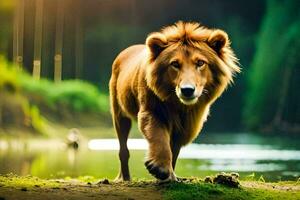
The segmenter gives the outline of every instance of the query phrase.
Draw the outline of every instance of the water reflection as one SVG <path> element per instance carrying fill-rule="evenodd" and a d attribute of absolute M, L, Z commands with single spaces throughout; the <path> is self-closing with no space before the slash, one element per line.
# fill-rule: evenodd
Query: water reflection
<path fill-rule="evenodd" d="M 179 156 L 179 158 L 186 159 L 219 159 L 242 160 L 300 160 L 300 150 L 282 150 L 276 149 L 270 145 L 238 144 L 191 144 L 181 149 Z M 92 150 L 118 150 L 119 148 L 118 140 L 114 139 L 94 139 L 89 141 L 88 148 Z M 148 150 L 148 143 L 143 139 L 129 139 L 127 143 L 129 149 L 134 150 Z"/>
<path fill-rule="evenodd" d="M 258 162 L 255 160 L 211 160 L 210 164 L 204 164 L 198 167 L 199 170 L 203 170 L 224 171 L 231 171 L 248 172 L 252 171 L 257 172 L 261 172 L 280 171 L 288 169 L 284 163 L 270 163 L 266 161 L 268 163 L 262 163 Z"/>
<path fill-rule="evenodd" d="M 119 145 L 118 140 L 114 139 L 93 139 L 88 142 L 88 148 L 92 150 L 119 150 Z M 148 144 L 145 139 L 128 139 L 127 144 L 128 148 L 131 150 L 147 150 L 148 148 Z"/>
<path fill-rule="evenodd" d="M 118 145 L 118 141 L 114 139 L 99 139 L 86 142 L 82 142 L 78 150 L 68 148 L 64 142 L 57 140 L 46 140 L 12 141 L 0 140 L 0 173 L 3 174 L 12 172 L 17 174 L 24 175 L 30 174 L 44 178 L 51 178 L 71 176 L 72 177 L 90 175 L 101 178 L 103 177 L 114 178 L 118 171 L 119 163 L 117 155 Z M 300 149 L 282 149 L 282 147 L 269 145 L 247 144 L 192 144 L 182 149 L 180 154 L 176 174 L 183 176 L 198 176 L 202 177 L 222 171 L 240 171 L 242 178 L 254 172 L 258 175 L 264 175 L 265 179 L 270 180 L 295 180 L 300 174 Z M 148 146 L 147 142 L 142 139 L 130 139 L 127 144 L 131 150 L 130 164 L 133 177 L 144 178 L 150 178 L 143 165 L 145 153 Z"/>

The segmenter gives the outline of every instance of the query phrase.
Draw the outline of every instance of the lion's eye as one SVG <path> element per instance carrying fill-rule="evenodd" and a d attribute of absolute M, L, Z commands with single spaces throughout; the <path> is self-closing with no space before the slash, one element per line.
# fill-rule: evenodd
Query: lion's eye
<path fill-rule="evenodd" d="M 198 60 L 196 63 L 196 67 L 200 69 L 202 69 L 204 67 L 205 63 L 203 60 Z"/>
<path fill-rule="evenodd" d="M 178 61 L 172 61 L 170 64 L 172 67 L 178 70 L 180 67 L 180 65 Z"/>

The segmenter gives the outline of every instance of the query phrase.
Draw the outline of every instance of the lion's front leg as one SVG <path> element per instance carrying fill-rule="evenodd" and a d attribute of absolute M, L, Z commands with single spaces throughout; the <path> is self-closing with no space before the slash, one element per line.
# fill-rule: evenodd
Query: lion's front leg
<path fill-rule="evenodd" d="M 138 119 L 139 128 L 144 135 L 147 140 L 149 144 L 149 148 L 148 157 L 145 163 L 147 170 L 154 176 L 158 179 L 165 181 L 171 180 L 175 180 L 176 178 L 174 175 L 172 165 L 172 154 L 170 146 L 170 135 L 166 128 L 160 123 L 155 118 L 150 112 L 144 112 L 139 112 Z"/>
<path fill-rule="evenodd" d="M 161 180 L 175 179 L 172 175 L 173 175 L 172 160 L 172 155 L 169 144 L 169 135 L 163 128 L 153 127 L 150 130 L 152 129 L 151 133 L 146 131 L 144 134 L 149 144 L 149 148 L 147 160 L 146 159 L 145 165 L 147 169 L 152 175 Z"/>

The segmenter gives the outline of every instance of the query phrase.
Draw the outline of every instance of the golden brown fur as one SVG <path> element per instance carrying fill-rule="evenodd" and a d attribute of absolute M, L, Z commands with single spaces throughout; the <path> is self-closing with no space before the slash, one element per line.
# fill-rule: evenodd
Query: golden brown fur
<path fill-rule="evenodd" d="M 174 25 L 165 28 L 158 32 L 154 32 L 147 37 L 145 45 L 137 45 L 129 47 L 120 53 L 113 63 L 110 85 L 110 94 L 113 120 L 120 144 L 120 154 L 121 168 L 118 180 L 130 180 L 128 165 L 129 153 L 126 143 L 130 129 L 132 119 L 137 119 L 139 128 L 149 143 L 149 151 L 147 160 L 145 164 L 150 173 L 159 179 L 164 180 L 176 179 L 174 172 L 175 165 L 180 148 L 193 140 L 199 133 L 209 113 L 209 107 L 222 93 L 233 80 L 234 73 L 239 72 L 236 58 L 230 47 L 230 42 L 227 35 L 224 31 L 205 28 L 197 23 L 189 23 L 179 22 Z M 183 96 L 185 87 L 191 87 L 193 93 L 191 99 Z"/>

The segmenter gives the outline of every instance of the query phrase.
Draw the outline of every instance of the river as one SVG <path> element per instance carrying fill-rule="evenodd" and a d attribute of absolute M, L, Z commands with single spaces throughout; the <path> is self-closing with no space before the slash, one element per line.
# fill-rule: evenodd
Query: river
<path fill-rule="evenodd" d="M 176 169 L 177 176 L 192 176 L 203 177 L 221 172 L 237 172 L 241 175 L 241 179 L 250 179 L 267 181 L 296 180 L 300 177 L 300 149 L 299 142 L 290 138 L 270 136 L 261 136 L 257 134 L 241 133 L 232 134 L 228 133 L 221 134 L 209 134 L 202 136 L 196 140 L 197 143 L 190 144 L 182 149 Z M 115 139 L 94 139 L 80 141 L 78 151 L 68 147 L 63 140 L 43 139 L 17 140 L 0 139 L 0 174 L 13 173 L 20 175 L 31 175 L 43 178 L 63 178 L 68 177 L 91 176 L 99 178 L 108 178 L 113 179 L 117 174 L 119 165 L 118 156 L 118 141 Z M 134 178 L 150 179 L 152 178 L 147 172 L 143 164 L 147 148 L 147 142 L 142 139 L 129 139 L 128 144 L 131 153 L 130 160 L 130 167 L 131 173 Z"/>

